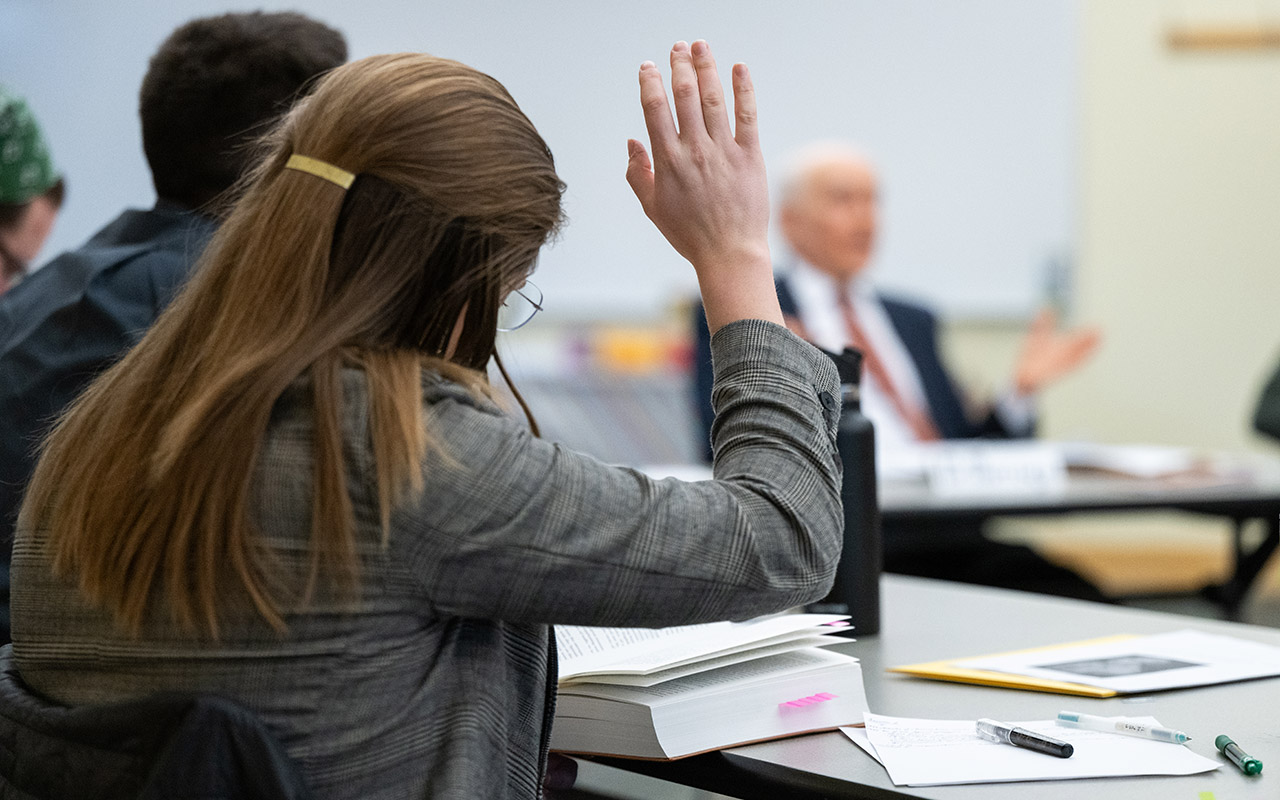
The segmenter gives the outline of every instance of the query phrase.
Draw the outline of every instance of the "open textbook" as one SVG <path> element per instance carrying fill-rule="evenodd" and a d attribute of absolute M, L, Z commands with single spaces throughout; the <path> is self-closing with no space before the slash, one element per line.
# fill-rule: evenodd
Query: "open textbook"
<path fill-rule="evenodd" d="M 550 747 L 557 751 L 655 759 L 673 759 L 740 744 L 860 723 L 867 707 L 858 659 L 821 649 L 826 644 L 848 643 L 850 639 L 825 636 L 845 628 L 832 626 L 844 618 L 831 615 L 790 614 L 736 623 L 718 623 L 662 629 L 611 629 L 562 626 L 556 628 L 560 686 Z"/>

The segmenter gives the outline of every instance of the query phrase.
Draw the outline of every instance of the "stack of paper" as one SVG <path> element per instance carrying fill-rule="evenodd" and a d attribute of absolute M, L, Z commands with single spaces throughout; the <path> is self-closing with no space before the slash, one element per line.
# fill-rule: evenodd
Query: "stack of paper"
<path fill-rule="evenodd" d="M 928 720 L 891 717 L 866 713 L 865 729 L 841 728 L 848 737 L 885 767 L 895 785 L 927 786 L 931 785 L 1153 775 L 1189 775 L 1218 769 L 1220 763 L 1196 754 L 1186 746 L 1090 730 L 1058 726 L 1055 721 L 1023 721 L 1009 723 L 1073 744 L 1075 753 L 1069 758 L 1057 758 L 1018 747 L 986 741 L 975 734 L 975 720 Z M 1160 725 L 1153 717 L 1132 718 L 1151 725 Z"/>

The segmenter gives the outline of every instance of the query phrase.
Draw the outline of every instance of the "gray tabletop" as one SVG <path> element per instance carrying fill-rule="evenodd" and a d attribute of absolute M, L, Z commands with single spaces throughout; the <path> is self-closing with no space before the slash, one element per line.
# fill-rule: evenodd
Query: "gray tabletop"
<path fill-rule="evenodd" d="M 978 655 L 1125 633 L 1145 634 L 1190 628 L 1280 645 L 1280 630 L 899 576 L 886 576 L 882 585 L 884 617 L 880 634 L 838 648 L 861 658 L 870 710 L 894 716 L 946 719 L 1047 719 L 1066 708 L 1101 715 L 1150 715 L 1193 736 L 1189 748 L 1223 762 L 1221 770 L 1195 776 L 1118 778 L 931 787 L 894 787 L 883 768 L 839 733 L 820 734 L 739 748 L 718 755 L 725 771 L 737 773 L 734 785 L 742 785 L 742 772 L 761 779 L 762 797 L 783 784 L 826 797 L 913 797 L 946 800 L 1035 796 L 1040 800 L 1087 797 L 1132 800 L 1200 797 L 1200 792 L 1213 792 L 1218 799 L 1280 797 L 1280 776 L 1247 777 L 1215 752 L 1212 741 L 1220 733 L 1230 734 L 1251 755 L 1280 769 L 1280 727 L 1273 722 L 1280 705 L 1280 678 L 1112 699 L 1094 699 L 924 680 L 883 672 L 889 666 Z M 702 768 L 715 770 L 717 761 L 708 760 Z"/>

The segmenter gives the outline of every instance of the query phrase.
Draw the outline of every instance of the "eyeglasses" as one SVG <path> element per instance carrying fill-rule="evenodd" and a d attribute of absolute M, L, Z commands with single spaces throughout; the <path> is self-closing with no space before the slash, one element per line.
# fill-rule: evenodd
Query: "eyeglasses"
<path fill-rule="evenodd" d="M 527 280 L 521 287 L 511 292 L 503 302 L 498 311 L 497 331 L 510 332 L 518 329 L 525 325 L 542 309 L 543 295 L 536 285 Z"/>

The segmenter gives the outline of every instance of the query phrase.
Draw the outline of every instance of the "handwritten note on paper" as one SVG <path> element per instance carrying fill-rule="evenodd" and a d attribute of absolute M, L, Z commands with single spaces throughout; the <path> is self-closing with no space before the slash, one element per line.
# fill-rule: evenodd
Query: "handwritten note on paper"
<path fill-rule="evenodd" d="M 1123 736 L 1112 733 L 1062 727 L 1052 720 L 1010 723 L 1072 743 L 1076 750 L 1070 759 L 1053 758 L 1033 751 L 983 740 L 975 733 L 973 720 L 930 720 L 892 717 L 867 713 L 865 731 L 842 727 L 844 734 L 883 763 L 895 785 L 927 786 L 934 785 L 1148 775 L 1189 775 L 1218 769 L 1220 763 L 1194 753 L 1187 746 Z M 1160 725 L 1153 717 L 1134 718 L 1150 724 Z"/>

